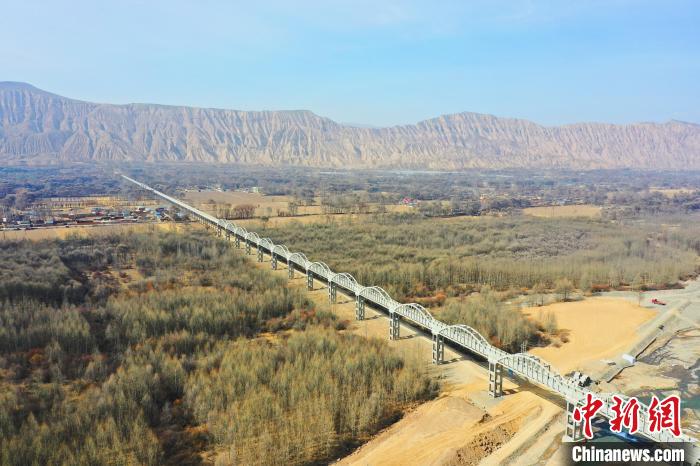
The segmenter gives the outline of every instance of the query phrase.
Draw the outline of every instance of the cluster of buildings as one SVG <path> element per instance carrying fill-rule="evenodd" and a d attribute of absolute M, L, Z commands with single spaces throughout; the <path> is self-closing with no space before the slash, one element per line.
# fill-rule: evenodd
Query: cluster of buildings
<path fill-rule="evenodd" d="M 23 211 L 15 211 L 10 214 L 4 214 L 0 219 L 0 227 L 6 230 L 29 229 L 37 228 L 82 225 L 94 225 L 164 221 L 181 221 L 185 219 L 184 215 L 177 211 L 163 206 L 153 207 L 138 206 L 130 208 L 120 209 L 104 207 L 93 207 L 89 209 L 73 209 L 69 211 L 53 211 L 37 210 L 30 208 Z"/>

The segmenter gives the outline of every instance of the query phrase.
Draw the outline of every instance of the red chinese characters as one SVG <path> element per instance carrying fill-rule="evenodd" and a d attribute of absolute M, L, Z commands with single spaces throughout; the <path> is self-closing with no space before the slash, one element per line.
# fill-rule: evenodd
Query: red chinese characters
<path fill-rule="evenodd" d="M 614 432 L 621 432 L 623 427 L 628 428 L 630 435 L 638 431 L 638 423 L 639 403 L 637 399 L 633 397 L 628 399 L 627 402 L 623 402 L 623 399 L 616 395 L 612 397 L 614 404 L 611 408 L 615 416 L 610 422 L 610 429 Z"/>
<path fill-rule="evenodd" d="M 658 432 L 664 429 L 668 429 L 675 437 L 681 436 L 680 421 L 680 397 L 673 395 L 661 401 L 656 396 L 652 396 L 649 408 L 649 420 L 650 424 L 649 429 L 653 432 Z"/>
<path fill-rule="evenodd" d="M 580 407 L 576 407 L 573 412 L 573 420 L 579 423 L 583 421 L 583 432 L 585 437 L 589 439 L 593 438 L 591 422 L 592 419 L 595 415 L 603 406 L 603 402 L 597 398 L 593 397 L 591 393 L 587 393 L 586 402 Z"/>
<path fill-rule="evenodd" d="M 645 424 L 650 432 L 660 432 L 666 429 L 676 437 L 681 436 L 680 419 L 680 400 L 678 396 L 672 395 L 660 401 L 656 396 L 652 396 L 648 411 L 648 417 Z M 625 427 L 631 434 L 638 433 L 640 425 L 640 413 L 642 405 L 635 397 L 625 399 L 614 394 L 612 398 L 613 404 L 610 408 L 613 415 L 609 423 L 611 432 L 622 432 Z M 604 406 L 604 402 L 594 397 L 591 393 L 587 393 L 585 402 L 573 410 L 573 420 L 578 423 L 583 423 L 583 435 L 589 439 L 593 439 L 592 426 L 592 420 L 600 409 Z"/>

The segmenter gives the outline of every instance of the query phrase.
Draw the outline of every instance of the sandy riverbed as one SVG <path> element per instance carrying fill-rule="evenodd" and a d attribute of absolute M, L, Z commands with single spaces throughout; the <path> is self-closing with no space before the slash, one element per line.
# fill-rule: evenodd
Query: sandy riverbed
<path fill-rule="evenodd" d="M 585 372 L 601 370 L 605 365 L 605 360 L 614 359 L 630 349 L 640 337 L 640 328 L 657 315 L 657 311 L 639 306 L 623 298 L 601 297 L 595 297 L 575 302 L 557 303 L 545 306 L 525 309 L 524 313 L 536 319 L 543 313 L 550 312 L 556 316 L 558 327 L 569 340 L 558 347 L 550 346 L 539 348 L 532 348 L 529 352 L 546 360 L 564 374 L 578 369 Z"/>

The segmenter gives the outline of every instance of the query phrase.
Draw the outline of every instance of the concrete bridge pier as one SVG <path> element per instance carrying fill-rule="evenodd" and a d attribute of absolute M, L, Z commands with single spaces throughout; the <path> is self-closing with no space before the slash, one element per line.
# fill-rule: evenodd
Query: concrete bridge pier
<path fill-rule="evenodd" d="M 399 314 L 395 312 L 390 312 L 389 332 L 389 336 L 390 340 L 398 340 L 400 337 L 400 325 Z"/>
<path fill-rule="evenodd" d="M 328 285 L 328 290 L 329 302 L 332 304 L 336 303 L 337 297 L 337 288 L 335 284 L 331 282 Z"/>
<path fill-rule="evenodd" d="M 251 253 L 251 245 L 247 240 L 245 243 L 245 250 L 247 255 L 250 255 Z"/>
<path fill-rule="evenodd" d="M 294 279 L 294 276 L 295 272 L 294 267 L 291 261 L 290 262 L 288 258 L 288 279 L 290 280 Z"/>
<path fill-rule="evenodd" d="M 307 271 L 307 289 L 310 291 L 312 291 L 314 286 L 314 281 L 313 274 L 311 271 Z"/>
<path fill-rule="evenodd" d="M 273 253 L 270 261 L 272 270 L 277 270 L 278 261 L 276 255 Z"/>
<path fill-rule="evenodd" d="M 497 362 L 493 361 L 489 361 L 489 394 L 494 398 L 502 397 L 503 393 L 502 387 L 503 381 L 503 366 Z"/>
<path fill-rule="evenodd" d="M 563 438 L 563 442 L 578 442 L 583 440 L 584 438 L 582 425 L 574 421 L 573 414 L 577 404 L 571 402 L 567 399 L 566 418 L 566 427 L 565 434 Z"/>
<path fill-rule="evenodd" d="M 241 246 L 240 241 L 240 237 L 236 236 L 235 237 L 235 242 L 234 240 L 235 248 L 240 249 Z"/>
<path fill-rule="evenodd" d="M 258 246 L 257 251 L 257 261 L 259 262 L 263 262 L 263 252 L 262 248 Z"/>
<path fill-rule="evenodd" d="M 439 334 L 433 334 L 432 357 L 433 357 L 432 362 L 437 365 L 442 364 L 444 360 L 444 342 L 443 337 Z"/>
<path fill-rule="evenodd" d="M 227 242 L 230 242 L 231 234 L 227 229 L 225 232 L 225 238 Z"/>
<path fill-rule="evenodd" d="M 365 312 L 365 301 L 363 297 L 361 296 L 357 296 L 355 306 L 356 320 L 364 320 Z"/>

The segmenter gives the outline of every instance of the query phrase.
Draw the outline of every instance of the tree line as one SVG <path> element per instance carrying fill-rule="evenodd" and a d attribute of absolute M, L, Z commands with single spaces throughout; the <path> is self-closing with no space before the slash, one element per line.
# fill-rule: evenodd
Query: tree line
<path fill-rule="evenodd" d="M 299 290 L 287 288 L 284 280 L 256 267 L 224 241 L 210 236 L 157 231 L 147 233 L 2 243 L 3 260 L 10 271 L 20 272 L 29 283 L 44 283 L 41 294 L 18 286 L 6 287 L 0 306 L 0 464 L 16 465 L 35 464 L 315 464 L 335 459 L 399 417 L 409 404 L 435 396 L 438 385 L 427 375 L 425 365 L 398 355 L 384 342 L 338 333 L 344 326 L 328 309 L 315 307 Z M 66 293 L 63 280 L 70 278 L 80 285 L 80 293 Z"/>

